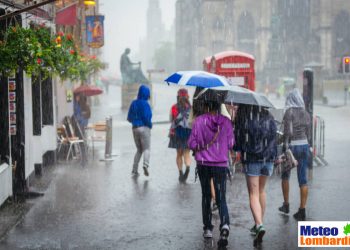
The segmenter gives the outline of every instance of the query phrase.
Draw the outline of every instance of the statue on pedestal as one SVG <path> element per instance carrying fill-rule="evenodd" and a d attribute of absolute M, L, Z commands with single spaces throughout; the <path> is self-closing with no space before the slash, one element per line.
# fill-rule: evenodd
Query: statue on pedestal
<path fill-rule="evenodd" d="M 131 50 L 128 48 L 126 48 L 120 59 L 120 69 L 122 77 L 123 83 L 124 84 L 132 84 L 136 83 L 143 84 L 149 84 L 149 80 L 145 77 L 141 69 L 141 62 L 136 63 L 132 63 L 128 55 L 129 55 Z"/>

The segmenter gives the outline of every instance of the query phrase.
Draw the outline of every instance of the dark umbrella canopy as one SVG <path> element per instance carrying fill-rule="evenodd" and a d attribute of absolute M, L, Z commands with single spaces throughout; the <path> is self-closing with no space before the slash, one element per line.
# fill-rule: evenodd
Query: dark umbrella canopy
<path fill-rule="evenodd" d="M 228 91 L 224 101 L 227 104 L 243 104 L 257 106 L 269 108 L 274 108 L 274 105 L 269 101 L 267 97 L 261 94 L 259 94 L 248 89 L 236 86 L 231 86 L 229 87 L 220 87 L 214 89 L 217 90 L 226 90 Z"/>
<path fill-rule="evenodd" d="M 92 96 L 99 95 L 103 93 L 103 90 L 100 88 L 95 86 L 87 85 L 82 85 L 80 86 L 74 90 L 74 94 L 84 94 L 86 96 Z"/>
<path fill-rule="evenodd" d="M 194 99 L 195 100 L 199 100 L 211 102 L 216 102 L 221 103 L 225 102 L 226 94 L 227 96 L 227 91 L 225 90 L 216 90 L 205 88 L 197 87 L 195 92 Z"/>

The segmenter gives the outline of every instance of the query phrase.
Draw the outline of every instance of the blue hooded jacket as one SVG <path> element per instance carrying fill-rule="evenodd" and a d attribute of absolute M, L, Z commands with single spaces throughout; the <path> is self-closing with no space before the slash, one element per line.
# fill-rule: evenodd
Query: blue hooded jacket
<path fill-rule="evenodd" d="M 137 99 L 132 102 L 129 109 L 128 114 L 127 120 L 131 123 L 133 127 L 139 127 L 146 126 L 150 128 L 152 128 L 152 113 L 148 100 L 150 97 L 150 91 L 148 87 L 144 85 L 141 85 L 139 89 Z"/>

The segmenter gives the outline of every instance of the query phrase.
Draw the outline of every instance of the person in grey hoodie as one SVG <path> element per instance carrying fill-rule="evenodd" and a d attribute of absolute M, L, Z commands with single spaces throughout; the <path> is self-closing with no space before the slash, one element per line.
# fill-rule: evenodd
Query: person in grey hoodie
<path fill-rule="evenodd" d="M 202 217 L 204 226 L 203 229 L 204 231 L 203 236 L 206 238 L 212 238 L 212 234 L 213 226 L 211 222 L 212 217 L 211 206 L 211 197 L 210 180 L 213 179 L 216 196 L 216 202 L 218 206 L 221 224 L 220 225 L 220 238 L 218 242 L 218 246 L 226 246 L 228 243 L 229 227 L 230 223 L 228 210 L 226 202 L 226 179 L 228 172 L 228 159 L 229 151 L 233 148 L 234 142 L 233 128 L 230 119 L 220 114 L 220 103 L 216 102 L 205 101 L 204 106 L 205 114 L 196 117 L 192 126 L 192 131 L 188 143 L 189 148 L 193 150 L 197 164 L 197 169 L 202 191 Z"/>
<path fill-rule="evenodd" d="M 283 136 L 284 145 L 283 146 L 283 152 L 289 147 L 298 163 L 297 166 L 297 173 L 300 190 L 300 206 L 298 212 L 293 215 L 296 220 L 305 220 L 306 216 L 305 209 L 308 194 L 307 177 L 308 158 L 309 156 L 312 131 L 311 130 L 311 118 L 309 114 L 305 109 L 305 105 L 302 97 L 298 89 L 294 88 L 288 95 L 286 99 L 286 111 L 283 120 L 284 131 Z M 287 214 L 289 214 L 289 181 L 291 170 L 287 170 L 282 175 L 282 188 L 284 201 L 283 205 L 278 210 Z"/>

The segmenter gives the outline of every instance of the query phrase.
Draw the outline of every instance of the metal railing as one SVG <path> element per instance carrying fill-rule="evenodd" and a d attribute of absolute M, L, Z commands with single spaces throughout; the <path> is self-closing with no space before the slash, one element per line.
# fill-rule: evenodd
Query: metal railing
<path fill-rule="evenodd" d="M 314 124 L 313 129 L 313 151 L 314 161 L 315 161 L 317 165 L 328 165 L 327 161 L 325 159 L 325 123 L 324 119 L 319 116 L 315 116 L 313 120 Z"/>

